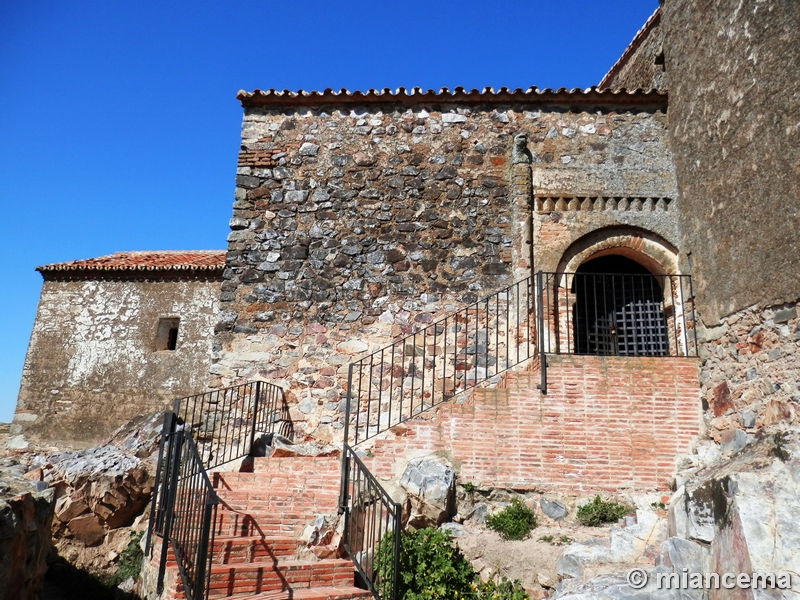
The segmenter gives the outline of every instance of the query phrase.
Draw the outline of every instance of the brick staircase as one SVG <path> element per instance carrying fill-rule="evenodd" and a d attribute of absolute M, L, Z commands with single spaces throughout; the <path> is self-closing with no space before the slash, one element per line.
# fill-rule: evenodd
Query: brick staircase
<path fill-rule="evenodd" d="M 317 559 L 308 552 L 300 552 L 303 546 L 298 537 L 317 515 L 337 512 L 340 472 L 339 457 L 272 457 L 254 459 L 253 472 L 217 472 L 210 475 L 220 502 L 217 512 L 208 598 L 233 598 L 239 600 L 347 600 L 372 597 L 371 592 L 354 587 L 354 566 L 350 559 Z M 185 597 L 177 566 L 170 550 L 163 600 L 181 599 Z M 154 560 L 158 558 L 160 548 L 157 542 Z"/>

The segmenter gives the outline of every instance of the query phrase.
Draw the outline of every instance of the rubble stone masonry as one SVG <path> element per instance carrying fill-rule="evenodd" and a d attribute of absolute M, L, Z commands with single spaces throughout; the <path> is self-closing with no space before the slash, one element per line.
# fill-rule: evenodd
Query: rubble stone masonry
<path fill-rule="evenodd" d="M 800 322 L 797 305 L 792 303 L 766 309 L 752 307 L 728 316 L 718 327 L 700 330 L 700 355 L 703 361 L 700 379 L 702 396 L 710 436 L 719 442 L 731 443 L 738 431 L 754 433 L 760 428 L 780 422 L 796 422 L 800 416 L 800 365 L 797 358 L 800 354 Z"/>
<path fill-rule="evenodd" d="M 534 194 L 566 199 L 563 212 L 584 210 L 575 232 L 568 232 L 553 256 L 582 234 L 619 224 L 659 228 L 666 237 L 674 238 L 674 199 L 676 187 L 671 156 L 666 143 L 666 117 L 662 107 L 583 105 L 582 93 L 574 93 L 561 105 L 518 102 L 514 104 L 435 101 L 428 105 L 403 100 L 303 107 L 301 97 L 282 106 L 260 106 L 244 97 L 245 111 L 235 197 L 211 371 L 213 388 L 259 377 L 284 383 L 296 431 L 331 440 L 341 433 L 347 364 L 355 357 L 377 349 L 431 321 L 531 274 Z M 511 164 L 515 134 L 526 134 L 525 164 Z M 574 205 L 574 197 L 591 198 L 597 204 Z"/>

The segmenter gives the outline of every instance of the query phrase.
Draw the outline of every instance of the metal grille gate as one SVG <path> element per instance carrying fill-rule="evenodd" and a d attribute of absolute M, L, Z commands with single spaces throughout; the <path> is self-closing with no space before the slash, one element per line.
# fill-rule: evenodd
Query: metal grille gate
<path fill-rule="evenodd" d="M 573 280 L 572 291 L 577 299 L 573 309 L 574 334 L 576 354 L 588 354 L 630 356 L 666 356 L 669 352 L 667 325 L 662 305 L 663 291 L 657 279 L 649 275 L 591 274 L 575 273 Z"/>

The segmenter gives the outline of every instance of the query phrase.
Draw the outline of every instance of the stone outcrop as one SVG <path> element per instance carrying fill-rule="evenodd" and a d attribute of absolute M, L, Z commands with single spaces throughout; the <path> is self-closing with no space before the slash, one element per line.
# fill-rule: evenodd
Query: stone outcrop
<path fill-rule="evenodd" d="M 120 427 L 103 445 L 83 451 L 56 453 L 32 458 L 26 477 L 38 481 L 41 486 L 50 487 L 55 495 L 55 515 L 52 526 L 52 535 L 59 554 L 76 567 L 96 572 L 105 572 L 112 568 L 117 557 L 128 545 L 133 531 L 142 531 L 145 516 L 143 512 L 150 499 L 155 471 L 154 454 L 157 450 L 163 416 L 162 412 L 138 417 Z"/>
<path fill-rule="evenodd" d="M 641 553 L 649 560 L 630 562 L 639 552 L 619 540 L 619 533 L 612 528 L 610 545 L 576 544 L 567 548 L 558 563 L 559 574 L 563 579 L 554 598 L 566 600 L 584 600 L 601 597 L 611 600 L 632 598 L 719 600 L 730 598 L 780 598 L 800 590 L 800 527 L 797 520 L 797 499 L 800 495 L 800 428 L 783 425 L 770 428 L 732 456 L 706 450 L 692 457 L 696 464 L 684 472 L 683 483 L 670 500 L 667 520 L 662 519 L 659 528 L 670 536 L 659 535 L 650 539 L 650 543 L 661 541 L 659 551 Z M 711 587 L 691 590 L 657 589 L 658 577 L 684 573 L 747 574 L 774 574 L 777 590 L 754 593 L 737 590 Z M 647 575 L 648 585 L 635 591 L 626 580 L 626 570 L 639 565 Z M 599 560 L 606 563 L 606 568 L 592 578 L 583 569 Z M 794 592 L 783 591 L 788 584 Z"/>
<path fill-rule="evenodd" d="M 795 589 L 800 589 L 800 527 L 797 517 L 797 503 L 800 496 L 800 428 L 782 426 L 765 431 L 759 439 L 731 458 L 702 469 L 677 492 L 670 506 L 670 527 L 673 535 L 710 545 L 710 570 L 719 573 L 793 573 Z"/>
<path fill-rule="evenodd" d="M 435 457 L 426 457 L 410 460 L 399 482 L 400 486 L 407 492 L 408 512 L 407 526 L 418 529 L 426 527 L 437 527 L 450 517 L 454 512 L 455 489 L 454 491 L 455 474 L 452 468 Z"/>
<path fill-rule="evenodd" d="M 46 479 L 60 491 L 56 507 L 56 537 L 73 537 L 87 546 L 93 546 L 101 542 L 108 531 L 130 524 L 148 502 L 152 484 L 150 471 L 140 459 L 129 456 L 113 446 L 92 449 L 82 453 L 51 456 L 44 468 Z"/>
<path fill-rule="evenodd" d="M 345 521 L 342 515 L 334 513 L 323 515 L 316 515 L 313 521 L 304 530 L 300 538 L 305 544 L 305 551 L 309 552 L 318 559 L 335 558 L 343 558 L 347 556 L 343 543 L 343 536 Z"/>
<path fill-rule="evenodd" d="M 47 568 L 46 559 L 52 547 L 51 528 L 54 511 L 54 492 L 41 482 L 32 482 L 24 477 L 25 468 L 15 458 L 0 458 L 0 600 L 37 600 Z"/>

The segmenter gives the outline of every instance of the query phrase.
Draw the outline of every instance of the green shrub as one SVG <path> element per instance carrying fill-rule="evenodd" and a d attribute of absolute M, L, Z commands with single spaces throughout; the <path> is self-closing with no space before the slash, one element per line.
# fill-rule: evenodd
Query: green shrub
<path fill-rule="evenodd" d="M 459 551 L 448 534 L 436 529 L 427 528 L 412 532 L 403 532 L 401 536 L 401 553 L 399 583 L 399 598 L 403 600 L 528 600 L 527 595 L 518 580 L 510 581 L 504 577 L 499 581 L 480 582 L 478 575 Z M 392 565 L 392 549 L 394 545 L 394 536 L 390 533 L 380 541 L 373 571 L 378 575 L 377 586 L 381 597 L 388 597 L 390 590 L 383 587 L 389 584 Z"/>
<path fill-rule="evenodd" d="M 587 526 L 597 526 L 608 523 L 613 523 L 617 521 L 633 509 L 630 506 L 612 501 L 603 501 L 599 495 L 594 498 L 592 502 L 578 508 L 576 517 L 581 524 Z"/>
<path fill-rule="evenodd" d="M 501 537 L 506 540 L 523 540 L 537 524 L 537 519 L 535 513 L 520 501 L 516 500 L 508 506 L 496 514 L 487 517 L 486 522 L 488 527 L 500 533 Z"/>
<path fill-rule="evenodd" d="M 504 576 L 499 583 L 494 578 L 486 582 L 481 582 L 477 584 L 475 591 L 476 600 L 526 600 L 529 598 L 519 580 L 511 581 Z"/>
<path fill-rule="evenodd" d="M 140 544 L 143 532 L 139 532 L 132 535 L 131 539 L 127 547 L 119 556 L 116 573 L 109 579 L 109 585 L 116 587 L 131 576 L 135 581 L 138 577 L 142 566 L 143 554 Z"/>
<path fill-rule="evenodd" d="M 476 577 L 474 570 L 454 545 L 449 535 L 437 529 L 426 528 L 412 532 L 404 532 L 401 536 L 401 550 L 399 596 L 405 600 L 449 600 L 466 598 L 474 594 L 473 583 Z M 390 533 L 381 540 L 376 559 L 376 571 L 379 576 L 379 582 L 389 583 L 392 566 L 391 561 L 394 535 Z"/>

